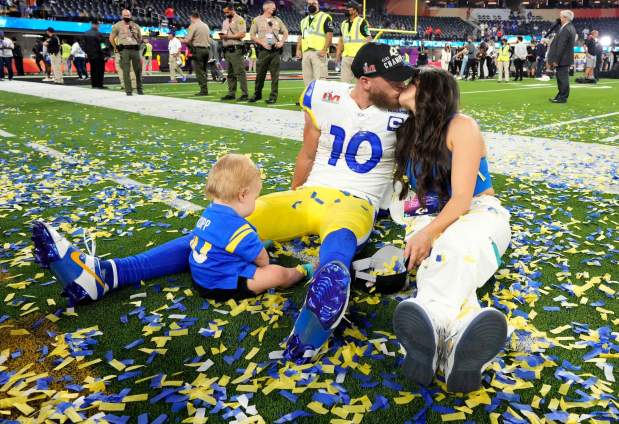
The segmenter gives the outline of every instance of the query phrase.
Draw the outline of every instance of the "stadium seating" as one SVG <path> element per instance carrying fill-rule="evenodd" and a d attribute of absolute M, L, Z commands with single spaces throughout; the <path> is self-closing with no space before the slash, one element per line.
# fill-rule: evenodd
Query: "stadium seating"
<path fill-rule="evenodd" d="M 483 20 L 479 21 L 487 24 L 489 29 L 496 27 L 502 27 L 504 35 L 523 35 L 544 36 L 554 23 L 549 21 L 545 21 L 540 19 L 534 19 L 528 22 L 520 20 Z M 579 35 L 583 36 L 583 30 L 588 29 L 590 31 L 595 29 L 599 31 L 601 35 L 608 35 L 615 38 L 619 37 L 619 18 L 580 19 L 574 19 L 574 24 Z"/>
<path fill-rule="evenodd" d="M 175 18 L 174 27 L 185 27 L 189 25 L 189 16 L 195 10 L 199 11 L 208 25 L 214 29 L 220 28 L 224 17 L 221 6 L 210 2 L 186 0 L 149 0 L 137 2 L 140 6 L 132 9 L 134 18 L 140 25 L 153 26 L 167 26 L 168 22 L 164 15 L 164 10 L 171 5 L 175 10 Z M 73 21 L 89 21 L 95 18 L 103 22 L 110 23 L 120 20 L 120 12 L 127 2 L 116 0 L 56 0 L 43 5 L 44 11 L 40 9 L 33 12 L 34 16 L 39 16 L 43 14 L 54 19 Z M 438 39 L 450 39 L 463 37 L 473 32 L 473 27 L 459 18 L 419 17 L 418 28 L 421 33 L 428 25 L 434 28 L 441 28 L 442 36 Z M 385 15 L 376 16 L 369 12 L 368 17 L 373 27 L 412 30 L 412 17 Z M 280 8 L 279 15 L 284 21 L 292 34 L 300 34 L 299 24 L 304 15 L 299 11 L 292 8 Z M 254 17 L 261 13 L 261 6 L 250 6 L 245 10 L 241 9 L 240 13 L 247 17 Z M 339 23 L 345 18 L 341 10 L 331 11 L 336 25 L 336 35 L 339 35 Z"/>
<path fill-rule="evenodd" d="M 167 26 L 168 22 L 164 15 L 164 10 L 171 5 L 175 10 L 176 17 L 173 25 L 177 27 L 185 27 L 189 25 L 189 16 L 195 10 L 199 11 L 208 25 L 214 29 L 219 29 L 224 18 L 220 5 L 212 2 L 193 0 L 148 0 L 135 2 L 141 6 L 133 8 L 134 19 L 141 25 L 150 26 Z M 45 12 L 40 9 L 33 11 L 34 16 L 45 15 L 59 20 L 80 21 L 89 21 L 95 18 L 108 23 L 119 21 L 121 9 L 129 2 L 122 0 L 55 0 L 44 3 Z M 487 24 L 490 30 L 494 27 L 502 27 L 504 35 L 513 35 L 518 34 L 540 36 L 546 33 L 553 23 L 536 18 L 526 21 L 522 19 L 500 20 L 489 8 L 487 14 L 478 16 L 479 22 Z M 458 17 L 426 17 L 420 16 L 418 20 L 418 30 L 421 35 L 428 26 L 441 29 L 442 35 L 433 39 L 463 39 L 470 35 L 478 34 L 476 28 Z M 590 30 L 597 29 L 604 35 L 619 37 L 619 18 L 604 18 L 600 19 L 576 19 L 574 23 L 580 35 L 585 28 Z M 368 18 L 373 27 L 407 30 L 412 30 L 412 18 L 407 16 L 387 15 L 369 11 Z M 279 9 L 279 15 L 284 21 L 292 34 L 300 34 L 299 24 L 304 15 L 298 10 L 291 7 Z M 249 19 L 261 13 L 261 7 L 257 5 L 239 9 L 240 13 Z M 332 12 L 336 26 L 336 35 L 339 35 L 339 23 L 345 19 L 340 9 Z M 402 36 L 385 33 L 385 38 Z M 412 36 L 406 38 L 418 38 Z"/>

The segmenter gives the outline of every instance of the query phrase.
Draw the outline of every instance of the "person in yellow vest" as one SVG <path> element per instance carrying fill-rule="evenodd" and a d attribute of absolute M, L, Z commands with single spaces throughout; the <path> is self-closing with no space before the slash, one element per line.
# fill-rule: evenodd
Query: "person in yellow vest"
<path fill-rule="evenodd" d="M 502 39 L 500 48 L 498 50 L 497 62 L 498 74 L 498 82 L 500 83 L 505 75 L 505 82 L 509 82 L 510 76 L 510 48 L 508 44 L 506 39 Z"/>
<path fill-rule="evenodd" d="M 151 75 L 153 71 L 153 61 L 152 63 L 153 55 L 153 47 L 149 40 L 146 40 L 144 44 L 144 67 L 143 67 L 145 76 L 146 75 Z"/>
<path fill-rule="evenodd" d="M 318 0 L 308 0 L 308 14 L 300 23 L 301 36 L 297 44 L 296 53 L 297 58 L 302 60 L 303 80 L 306 87 L 312 80 L 322 79 L 326 79 L 328 75 L 327 61 L 329 49 L 331 45 L 333 36 L 333 24 L 332 17 L 328 14 L 319 10 L 319 4 Z"/>
<path fill-rule="evenodd" d="M 65 71 L 67 75 L 72 75 L 72 63 L 71 50 L 71 46 L 72 45 L 68 44 L 67 40 L 63 40 L 61 46 L 61 57 L 62 61 L 65 65 Z"/>
<path fill-rule="evenodd" d="M 361 47 L 367 42 L 371 41 L 368 22 L 359 15 L 360 5 L 354 1 L 350 1 L 347 5 L 346 15 L 347 19 L 342 22 L 341 27 L 341 36 L 339 39 L 336 51 L 336 61 L 341 63 L 341 81 L 348 83 L 355 83 L 355 78 L 352 72 L 351 67 L 354 58 Z"/>

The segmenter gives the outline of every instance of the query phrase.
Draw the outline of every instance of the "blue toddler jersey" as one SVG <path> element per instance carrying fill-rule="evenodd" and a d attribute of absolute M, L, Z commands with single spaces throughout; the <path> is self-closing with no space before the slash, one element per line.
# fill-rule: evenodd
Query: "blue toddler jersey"
<path fill-rule="evenodd" d="M 194 236 L 190 243 L 192 251 L 189 256 L 190 270 L 195 283 L 206 289 L 236 289 L 239 277 L 253 278 L 257 268 L 254 262 L 263 248 L 255 228 L 232 208 L 224 205 L 212 203 L 204 212 L 198 221 L 193 231 Z"/>

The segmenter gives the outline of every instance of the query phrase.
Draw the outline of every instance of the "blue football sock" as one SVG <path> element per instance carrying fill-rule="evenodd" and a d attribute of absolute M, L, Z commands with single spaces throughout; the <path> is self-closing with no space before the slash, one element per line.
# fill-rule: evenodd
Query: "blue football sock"
<path fill-rule="evenodd" d="M 341 229 L 330 233 L 322 240 L 319 254 L 320 266 L 322 266 L 333 261 L 340 261 L 348 268 L 350 268 L 357 249 L 357 241 L 356 237 L 352 231 L 348 229 Z"/>
<path fill-rule="evenodd" d="M 116 285 L 113 282 L 113 274 L 112 265 L 107 261 L 101 263 L 101 267 L 105 274 L 104 280 L 111 288 L 122 287 L 132 285 L 139 285 L 140 281 L 144 281 L 169 275 L 181 273 L 189 271 L 189 256 L 191 252 L 190 244 L 193 234 L 190 233 L 149 250 L 139 254 L 123 258 L 112 259 L 116 267 L 117 279 Z"/>

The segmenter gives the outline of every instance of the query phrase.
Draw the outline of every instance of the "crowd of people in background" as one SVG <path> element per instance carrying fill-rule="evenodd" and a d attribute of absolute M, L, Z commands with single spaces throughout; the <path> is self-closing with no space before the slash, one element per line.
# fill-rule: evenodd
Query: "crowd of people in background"
<path fill-rule="evenodd" d="M 540 40 L 531 39 L 529 43 L 525 42 L 524 37 L 518 36 L 515 42 L 508 43 L 507 38 L 485 38 L 476 44 L 471 36 L 464 45 L 456 48 L 447 43 L 435 56 L 440 62 L 440 66 L 454 75 L 459 79 L 471 80 L 480 79 L 492 79 L 499 73 L 498 82 L 507 81 L 512 73 L 515 81 L 521 81 L 525 78 L 536 78 L 549 79 L 550 72 L 547 59 L 548 48 L 552 40 L 544 37 Z M 599 72 L 610 70 L 611 64 L 610 54 L 604 53 L 599 37 L 599 31 L 592 30 L 583 44 L 585 56 L 585 78 L 595 82 L 599 79 Z M 422 45 L 418 50 L 418 58 L 415 65 L 427 63 L 425 49 Z"/>
<path fill-rule="evenodd" d="M 419 47 L 402 49 L 412 66 L 440 62 L 440 67 L 450 72 L 458 78 L 472 80 L 498 78 L 499 82 L 511 80 L 522 81 L 526 78 L 535 78 L 547 80 L 553 75 L 547 60 L 548 48 L 552 40 L 532 33 L 529 40 L 519 35 L 515 41 L 508 42 L 504 35 L 505 29 L 503 25 L 488 21 L 480 24 L 481 37 L 468 36 L 464 44 L 458 47 L 448 44 L 441 49 L 424 47 L 424 41 L 441 39 L 442 29 L 438 26 L 426 26 L 417 39 L 422 42 Z M 42 39 L 37 41 L 32 49 L 32 55 L 40 73 L 44 75 L 44 82 L 64 83 L 63 76 L 72 76 L 74 68 L 78 79 L 85 80 L 90 78 L 86 65 L 89 61 L 82 37 L 69 37 L 61 39 L 50 29 Z M 253 34 L 251 42 L 208 39 L 208 69 L 214 81 L 225 82 L 224 68 L 234 68 L 233 76 L 238 79 L 242 89 L 244 82 L 243 73 L 247 71 L 266 74 L 266 67 L 261 70 L 259 55 L 266 54 L 264 47 Z M 191 47 L 174 33 L 177 15 L 174 7 L 168 6 L 164 13 L 170 25 L 167 54 L 170 82 L 177 82 L 177 77 L 184 81 L 187 75 L 192 75 L 196 68 L 196 59 Z M 585 28 L 579 38 L 586 56 L 584 82 L 597 82 L 600 72 L 609 70 L 616 59 L 605 53 L 600 41 L 599 30 Z M 7 75 L 9 79 L 13 79 L 13 62 L 17 75 L 23 75 L 23 52 L 16 38 L 2 37 L 0 41 L 0 79 Z M 367 31 L 368 23 L 359 16 L 360 4 L 353 2 L 347 5 L 347 13 L 349 26 L 343 26 L 342 31 L 354 31 L 353 24 L 358 18 L 362 37 L 358 40 L 361 44 L 372 37 Z M 157 55 L 148 39 L 144 38 L 144 42 L 139 43 L 136 54 L 139 58 L 145 75 L 151 75 L 155 69 L 154 62 Z M 352 57 L 348 57 L 343 46 L 329 45 L 320 61 L 336 61 L 336 70 L 347 71 Z M 106 60 L 113 57 L 120 77 L 120 53 L 115 51 L 109 44 L 103 50 Z M 523 17 L 513 13 L 510 19 L 515 25 L 528 24 L 535 21 L 531 15 Z M 294 54 L 284 54 L 281 42 L 276 57 L 281 61 L 294 60 Z M 37 6 L 37 0 L 22 2 L 27 6 Z M 267 16 L 267 22 L 272 25 L 279 18 Z M 354 50 L 352 40 L 348 40 L 349 49 Z M 309 54 L 301 54 L 297 50 L 297 56 L 306 58 Z M 265 26 L 264 32 L 270 34 L 270 27 Z M 275 90 L 270 99 L 278 97 Z M 234 43 L 234 51 L 230 50 L 230 43 Z M 335 30 L 336 24 L 325 33 Z M 316 16 L 323 12 L 317 9 Z M 249 27 L 245 25 L 244 35 Z M 261 98 L 259 92 L 254 98 Z M 14 1 L 13 5 L 23 3 Z M 351 74 L 348 79 L 355 79 Z"/>

